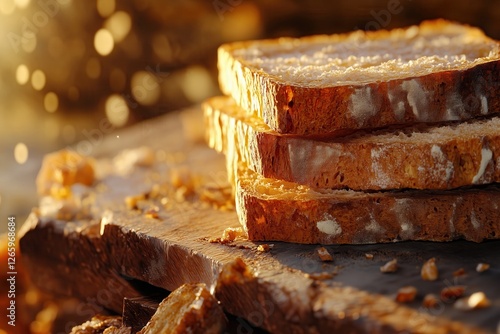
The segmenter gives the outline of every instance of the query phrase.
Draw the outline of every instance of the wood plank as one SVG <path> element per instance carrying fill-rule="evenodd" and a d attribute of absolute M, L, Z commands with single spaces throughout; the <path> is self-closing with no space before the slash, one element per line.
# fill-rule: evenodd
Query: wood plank
<path fill-rule="evenodd" d="M 227 244 L 212 243 L 208 241 L 221 236 L 225 228 L 239 226 L 235 212 L 214 209 L 201 200 L 198 192 L 181 201 L 170 184 L 170 172 L 186 166 L 203 186 L 209 183 L 225 186 L 224 158 L 201 144 L 194 144 L 183 139 L 179 114 L 173 114 L 109 136 L 95 150 L 101 171 L 110 171 L 111 158 L 123 149 L 147 145 L 157 150 L 158 161 L 151 167 L 135 167 L 131 174 L 121 175 L 101 173 L 102 177 L 93 192 L 95 197 L 94 219 L 68 223 L 31 215 L 21 232 L 20 244 L 24 262 L 38 285 L 53 293 L 77 296 L 87 304 L 94 304 L 121 313 L 123 297 L 132 298 L 157 293 L 156 288 L 172 291 L 186 282 L 202 282 L 215 287 L 222 269 L 239 279 L 219 281 L 216 292 L 226 310 L 238 317 L 241 329 L 252 324 L 276 333 L 289 331 L 293 333 L 320 332 L 333 329 L 356 332 L 380 331 L 386 333 L 403 331 L 436 333 L 495 332 L 500 316 L 500 241 L 492 241 L 478 244 L 460 241 L 447 243 L 413 242 L 393 244 L 352 246 L 344 245 L 326 247 L 335 259 L 330 263 L 321 262 L 316 253 L 318 245 L 298 245 L 276 242 L 269 252 L 258 252 L 258 243 L 240 240 Z M 490 308 L 468 312 L 455 309 L 450 301 L 441 301 L 437 310 L 427 310 L 421 306 L 422 297 L 428 293 L 438 294 L 442 288 L 454 284 L 467 285 L 467 294 L 482 290 L 492 302 Z M 424 261 L 435 256 L 440 272 L 440 279 L 434 282 L 424 282 L 420 277 L 420 268 Z M 139 211 L 126 208 L 124 197 L 149 192 L 155 185 L 160 185 L 160 194 L 139 203 Z M 399 288 L 408 285 L 417 287 L 419 295 L 415 302 L 405 305 L 394 302 L 394 295 Z M 396 257 L 401 265 L 399 271 L 391 274 L 380 273 L 379 266 Z M 143 213 L 153 205 L 159 208 L 159 219 L 149 218 Z M 474 267 L 480 262 L 490 263 L 491 270 L 478 274 Z M 242 276 L 234 262 L 237 257 L 242 259 L 248 271 Z M 314 279 L 314 273 L 333 273 L 332 278 L 324 280 Z M 456 279 L 452 272 L 463 267 L 467 275 Z M 374 254 L 372 261 L 366 258 L 365 253 Z"/>

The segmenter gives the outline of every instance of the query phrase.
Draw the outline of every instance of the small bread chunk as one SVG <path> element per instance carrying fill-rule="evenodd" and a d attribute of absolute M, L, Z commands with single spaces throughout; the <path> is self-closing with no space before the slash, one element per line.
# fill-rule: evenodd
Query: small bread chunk
<path fill-rule="evenodd" d="M 435 258 L 432 258 L 427 261 L 424 264 L 421 269 L 421 276 L 423 280 L 429 281 L 433 281 L 437 280 L 439 275 L 437 266 L 436 266 L 435 262 Z"/>
<path fill-rule="evenodd" d="M 70 334 L 100 334 L 105 332 L 109 328 L 113 328 L 118 329 L 122 327 L 122 318 L 118 316 L 110 316 L 96 315 L 89 320 L 80 325 L 73 327 Z M 125 327 L 124 332 L 117 332 L 109 331 L 106 333 L 127 333 Z M 130 330 L 127 332 L 130 333 Z"/>
<path fill-rule="evenodd" d="M 210 293 L 205 284 L 197 284 L 191 283 L 182 285 L 161 302 L 156 312 L 146 326 L 137 333 L 144 334 L 173 333 L 187 333 L 196 334 L 209 333 L 217 334 L 223 331 L 226 323 L 226 319 L 222 309 L 212 294 Z"/>
<path fill-rule="evenodd" d="M 396 272 L 398 269 L 397 259 L 392 259 L 394 260 L 389 261 L 379 268 L 382 273 L 389 273 Z"/>
<path fill-rule="evenodd" d="M 88 186 L 93 184 L 95 176 L 93 165 L 93 159 L 85 157 L 74 151 L 65 149 L 46 155 L 43 160 L 41 168 L 37 176 L 36 183 L 39 196 L 51 196 L 55 198 L 67 198 L 70 194 L 70 187 L 75 184 L 81 184 Z"/>
<path fill-rule="evenodd" d="M 318 255 L 321 260 L 321 261 L 325 262 L 329 262 L 333 261 L 333 257 L 332 256 L 326 248 L 322 247 L 321 247 L 317 249 L 317 251 Z"/>

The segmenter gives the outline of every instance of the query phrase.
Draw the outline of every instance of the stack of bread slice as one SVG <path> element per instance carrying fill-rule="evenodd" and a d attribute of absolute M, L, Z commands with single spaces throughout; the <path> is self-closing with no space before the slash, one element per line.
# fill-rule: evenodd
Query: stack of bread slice
<path fill-rule="evenodd" d="M 361 32 L 339 35 L 240 42 L 220 46 L 218 57 L 220 88 L 227 96 L 210 98 L 203 105 L 208 145 L 226 155 L 228 174 L 233 184 L 238 216 L 250 240 L 283 241 L 302 243 L 372 243 L 411 240 L 447 241 L 461 238 L 477 242 L 500 237 L 500 177 L 500 43 L 489 38 L 479 29 L 443 20 L 434 20 L 407 28 L 388 31 Z"/>

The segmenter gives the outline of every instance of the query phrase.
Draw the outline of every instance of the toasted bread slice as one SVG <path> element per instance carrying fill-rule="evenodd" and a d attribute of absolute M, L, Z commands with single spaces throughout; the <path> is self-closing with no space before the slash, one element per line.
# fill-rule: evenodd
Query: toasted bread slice
<path fill-rule="evenodd" d="M 235 197 L 238 216 L 251 241 L 281 241 L 311 244 L 359 244 L 380 243 L 410 240 L 447 241 L 462 239 L 478 242 L 488 239 L 500 238 L 500 186 L 494 185 L 449 191 L 424 191 L 420 190 L 370 193 L 344 190 L 320 190 L 287 182 L 266 178 L 240 165 L 237 174 Z"/>
<path fill-rule="evenodd" d="M 403 189 L 407 188 L 440 190 L 457 188 L 463 186 L 485 184 L 500 181 L 500 118 L 496 117 L 450 125 L 419 127 L 414 126 L 403 130 L 382 131 L 353 135 L 334 140 L 317 140 L 306 138 L 297 138 L 278 134 L 270 129 L 259 118 L 249 116 L 228 97 L 216 97 L 210 99 L 203 104 L 209 146 L 230 155 L 239 154 L 232 159 L 245 162 L 250 168 L 266 177 L 279 179 L 319 188 L 336 189 L 371 190 Z"/>
<path fill-rule="evenodd" d="M 469 119 L 473 117 L 500 112 L 500 43 L 489 38 L 479 29 L 443 20 L 424 21 L 420 26 L 388 31 L 363 32 L 359 31 L 348 34 L 240 42 L 222 45 L 218 51 L 219 83 L 224 94 L 231 95 L 244 110 L 261 118 L 270 128 L 279 133 L 307 136 L 336 137 L 345 135 L 359 129 L 368 129 L 425 122 L 438 122 Z"/>

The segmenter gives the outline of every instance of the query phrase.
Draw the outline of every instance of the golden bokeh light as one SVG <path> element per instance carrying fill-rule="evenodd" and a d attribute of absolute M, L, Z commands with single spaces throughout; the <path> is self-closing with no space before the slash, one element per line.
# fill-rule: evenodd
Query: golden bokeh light
<path fill-rule="evenodd" d="M 127 104 L 124 98 L 117 94 L 115 94 L 108 97 L 105 104 L 105 112 L 108 119 L 111 124 L 116 127 L 120 127 L 124 126 L 127 122 L 129 117 L 129 109 Z"/>
<path fill-rule="evenodd" d="M 30 4 L 30 0 L 16 0 L 14 1 L 17 7 L 21 9 L 25 8 Z"/>
<path fill-rule="evenodd" d="M 94 39 L 94 45 L 95 49 L 100 55 L 105 56 L 109 55 L 112 51 L 114 47 L 114 43 L 113 36 L 107 29 L 101 29 L 96 32 Z"/>
<path fill-rule="evenodd" d="M 97 10 L 99 14 L 102 17 L 107 17 L 111 15 L 115 10 L 115 1 L 113 0 L 97 0 Z"/>
<path fill-rule="evenodd" d="M 93 57 L 93 58 L 88 59 L 86 67 L 86 72 L 88 76 L 89 77 L 93 79 L 98 79 L 101 73 L 101 65 L 98 59 Z"/>
<path fill-rule="evenodd" d="M 129 14 L 123 11 L 119 11 L 114 14 L 106 20 L 104 24 L 104 28 L 108 30 L 113 37 L 115 43 L 121 42 L 127 35 L 130 31 L 132 26 L 132 21 Z"/>
<path fill-rule="evenodd" d="M 44 98 L 44 106 L 46 111 L 50 112 L 54 112 L 58 109 L 59 101 L 58 97 L 54 92 L 50 92 L 46 94 Z"/>
<path fill-rule="evenodd" d="M 16 70 L 16 80 L 18 84 L 22 85 L 26 84 L 29 80 L 29 70 L 27 66 L 23 64 L 22 64 L 18 66 Z"/>
<path fill-rule="evenodd" d="M 3 0 L 1 1 L 0 2 L 0 13 L 7 15 L 8 15 L 12 14 L 14 10 L 16 5 L 14 0 Z"/>
<path fill-rule="evenodd" d="M 32 87 L 36 90 L 42 90 L 45 86 L 46 82 L 46 78 L 44 72 L 40 70 L 35 70 L 32 75 L 31 80 Z"/>
<path fill-rule="evenodd" d="M 207 98 L 215 93 L 215 88 L 210 73 L 204 67 L 195 65 L 196 66 L 191 66 L 185 71 L 184 76 L 181 82 L 181 86 L 183 91 L 185 95 L 191 102 L 196 103 L 201 101 Z"/>
<path fill-rule="evenodd" d="M 158 101 L 160 97 L 160 86 L 156 78 L 152 73 L 145 71 L 140 71 L 133 74 L 131 81 L 131 90 L 132 94 L 136 101 L 143 105 L 152 105 Z"/>
<path fill-rule="evenodd" d="M 26 163 L 29 153 L 28 155 L 28 150 L 27 146 L 24 143 L 20 142 L 16 144 L 14 148 L 14 156 L 15 160 L 18 164 L 22 164 Z"/>

